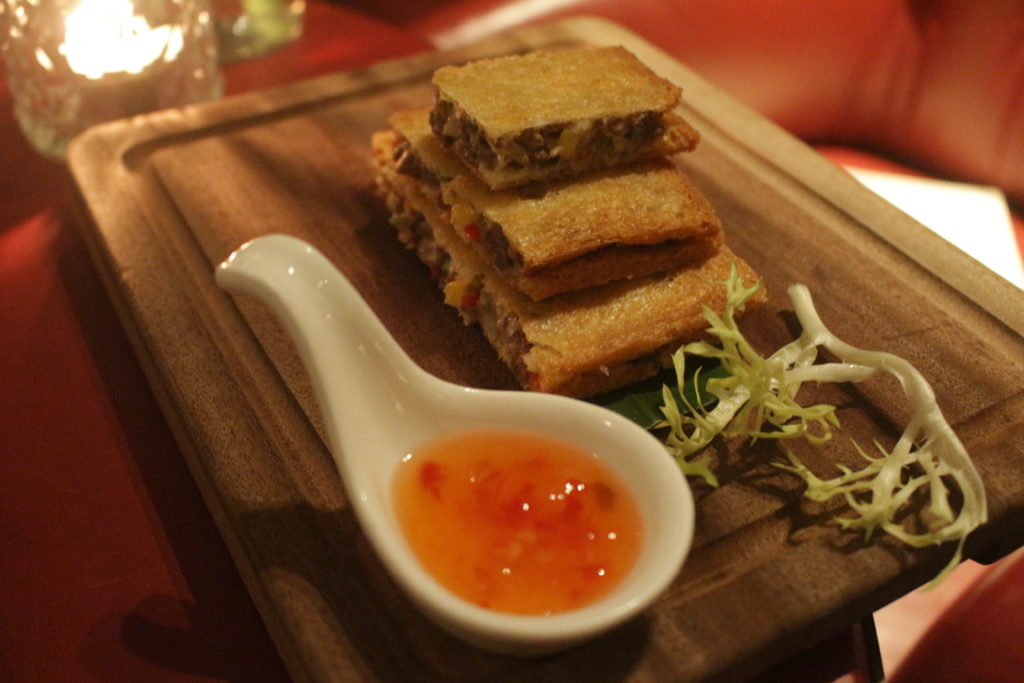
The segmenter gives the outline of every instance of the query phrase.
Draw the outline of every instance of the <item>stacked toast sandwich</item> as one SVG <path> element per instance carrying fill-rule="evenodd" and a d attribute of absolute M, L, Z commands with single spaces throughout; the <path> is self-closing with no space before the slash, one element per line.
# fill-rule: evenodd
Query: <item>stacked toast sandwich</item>
<path fill-rule="evenodd" d="M 543 51 L 441 68 L 434 75 L 434 107 L 396 112 L 371 141 L 377 165 L 377 189 L 385 199 L 400 241 L 420 257 L 441 287 L 445 302 L 457 309 L 467 324 L 476 323 L 525 389 L 585 397 L 618 388 L 657 373 L 680 344 L 699 338 L 706 327 L 703 306 L 721 311 L 729 269 L 734 265 L 748 285 L 757 279 L 751 268 L 725 246 L 721 224 L 712 206 L 669 156 L 694 149 L 700 135 L 675 111 L 681 90 L 657 76 L 622 47 Z"/>

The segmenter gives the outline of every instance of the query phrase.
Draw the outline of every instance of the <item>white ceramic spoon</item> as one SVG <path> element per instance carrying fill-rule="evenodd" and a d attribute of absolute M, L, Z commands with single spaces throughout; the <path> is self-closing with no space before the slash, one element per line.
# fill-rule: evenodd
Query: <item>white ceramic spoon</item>
<path fill-rule="evenodd" d="M 290 332 L 309 373 L 325 423 L 331 451 L 360 524 L 387 569 L 412 600 L 430 619 L 451 633 L 487 650 L 516 655 L 537 655 L 569 647 L 630 619 L 655 599 L 676 576 L 691 546 L 695 509 L 688 483 L 660 443 L 643 429 L 611 411 L 578 400 L 531 392 L 478 390 L 444 382 L 421 369 L 405 353 L 343 275 L 319 252 L 303 241 L 283 235 L 271 235 L 251 241 L 236 251 L 216 270 L 217 283 L 228 290 L 251 295 L 270 307 Z M 403 537 L 392 502 L 392 477 L 403 455 L 438 436 L 464 430 L 493 428 L 521 429 L 556 436 L 593 453 L 622 477 L 637 499 L 645 526 L 645 541 L 634 568 L 617 588 L 598 602 L 580 609 L 547 616 L 510 615 L 475 606 L 447 591 L 422 568 Z"/>

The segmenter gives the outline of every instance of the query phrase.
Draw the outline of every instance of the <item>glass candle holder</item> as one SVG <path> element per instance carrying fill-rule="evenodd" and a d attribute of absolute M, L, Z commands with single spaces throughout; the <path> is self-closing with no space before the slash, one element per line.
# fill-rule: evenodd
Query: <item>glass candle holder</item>
<path fill-rule="evenodd" d="M 258 57 L 284 46 L 301 36 L 306 5 L 305 0 L 214 0 L 212 5 L 216 22 L 220 59 L 225 62 Z"/>
<path fill-rule="evenodd" d="M 2 49 L 16 119 L 29 141 L 41 154 L 62 159 L 70 140 L 83 130 L 98 123 L 216 98 L 222 94 L 214 27 L 207 0 L 0 0 L 4 5 Z"/>

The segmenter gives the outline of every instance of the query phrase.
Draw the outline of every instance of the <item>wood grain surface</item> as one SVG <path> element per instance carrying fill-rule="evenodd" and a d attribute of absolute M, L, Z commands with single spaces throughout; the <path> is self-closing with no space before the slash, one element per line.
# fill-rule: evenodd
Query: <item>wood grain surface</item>
<path fill-rule="evenodd" d="M 841 170 L 634 35 L 603 21 L 579 19 L 509 34 L 457 52 L 428 54 L 175 112 L 160 113 L 96 129 L 75 143 L 69 159 L 84 210 L 83 230 L 192 470 L 281 653 L 296 680 L 682 680 L 747 677 L 846 626 L 927 580 L 950 559 L 952 546 L 915 551 L 883 538 L 869 544 L 830 521 L 843 508 L 803 502 L 798 480 L 768 465 L 782 453 L 776 444 L 718 444 L 720 489 L 693 482 L 698 509 L 696 546 L 676 583 L 644 616 L 580 648 L 536 661 L 491 656 L 456 641 L 426 622 L 396 589 L 361 536 L 326 448 L 309 382 L 288 338 L 262 305 L 216 288 L 214 266 L 249 239 L 277 231 L 310 241 L 347 274 L 404 348 L 429 372 L 466 385 L 512 388 L 515 383 L 476 329 L 463 327 L 414 256 L 400 247 L 372 188 L 369 138 L 393 110 L 430 102 L 429 76 L 439 65 L 539 47 L 580 43 L 623 44 L 684 90 L 684 112 L 704 136 L 697 151 L 679 160 L 720 212 L 730 245 L 764 276 L 770 302 L 743 325 L 758 348 L 768 353 L 798 334 L 785 289 L 795 281 L 809 285 L 825 323 L 851 344 L 903 355 L 933 383 L 941 406 L 971 452 L 988 488 L 991 521 L 970 539 L 969 555 L 1000 553 L 1020 544 L 1024 503 L 1024 295 L 866 190 Z M 899 387 L 883 379 L 855 386 L 809 388 L 804 400 L 837 402 L 844 430 L 824 449 L 793 448 L 817 466 L 856 458 L 851 440 L 893 442 L 907 413 Z"/>

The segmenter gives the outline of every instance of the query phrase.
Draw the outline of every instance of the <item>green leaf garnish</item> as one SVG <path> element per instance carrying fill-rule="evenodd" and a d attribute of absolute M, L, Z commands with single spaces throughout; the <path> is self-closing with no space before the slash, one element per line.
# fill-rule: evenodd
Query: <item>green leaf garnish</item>
<path fill-rule="evenodd" d="M 803 437 L 816 444 L 831 438 L 831 428 L 838 425 L 834 406 L 824 404 L 807 407 L 802 406 L 794 399 L 803 381 L 786 375 L 791 366 L 790 355 L 800 359 L 789 344 L 767 359 L 755 350 L 739 329 L 735 316 L 744 310 L 746 303 L 759 289 L 760 283 L 746 288 L 733 266 L 726 281 L 727 299 L 721 316 L 706 306 L 703 313 L 709 324 L 708 332 L 719 339 L 720 347 L 701 341 L 685 345 L 672 357 L 679 377 L 687 375 L 687 356 L 718 359 L 726 375 L 708 382 L 706 389 L 717 401 L 710 411 L 701 406 L 683 402 L 683 409 L 666 393 L 664 408 L 665 425 L 671 428 L 666 446 L 677 460 L 684 459 L 706 447 L 718 435 L 749 438 L 753 441 L 764 438 L 779 439 Z"/>
<path fill-rule="evenodd" d="M 716 399 L 705 390 L 709 379 L 725 377 L 727 372 L 718 361 L 702 359 L 688 367 L 683 380 L 681 394 L 675 370 L 671 368 L 665 370 L 655 376 L 632 385 L 591 398 L 590 401 L 620 414 L 646 429 L 652 429 L 664 419 L 661 409 L 663 401 L 663 389 L 669 385 L 674 400 L 691 405 L 705 407 Z"/>
<path fill-rule="evenodd" d="M 795 401 L 803 382 L 859 382 L 884 371 L 899 380 L 913 413 L 897 444 L 889 452 L 876 443 L 879 456 L 871 456 L 855 445 L 866 464 L 857 471 L 837 463 L 838 476 L 823 479 L 790 452 L 787 463 L 775 465 L 805 480 L 805 497 L 821 502 L 842 495 L 850 509 L 835 521 L 843 528 L 862 529 L 868 541 L 877 528 L 914 547 L 958 541 L 954 556 L 930 585 L 934 585 L 959 563 L 966 535 L 988 519 L 984 485 L 965 449 L 940 411 L 930 385 L 910 363 L 892 354 L 859 349 L 835 337 L 821 322 L 806 286 L 796 285 L 788 290 L 803 333 L 766 359 L 756 352 L 737 327 L 735 317 L 761 284 L 745 287 L 733 267 L 726 283 L 727 299 L 722 316 L 705 307 L 710 334 L 718 338 L 720 347 L 703 342 L 685 345 L 672 357 L 680 384 L 688 377 L 687 356 L 719 360 L 725 375 L 708 381 L 705 390 L 717 399 L 713 409 L 664 387 L 663 420 L 654 426 L 669 428 L 666 447 L 686 473 L 703 477 L 710 485 L 718 485 L 707 457 L 691 459 L 720 434 L 726 437 L 787 439 L 801 437 L 816 445 L 828 440 L 839 423 L 833 406 L 825 404 L 804 407 Z M 926 490 L 929 496 L 923 511 L 929 521 L 926 532 L 908 532 L 899 519 L 918 490 Z M 818 347 L 825 348 L 840 360 L 836 362 L 816 364 Z M 955 489 L 962 499 L 957 512 L 949 500 Z"/>

